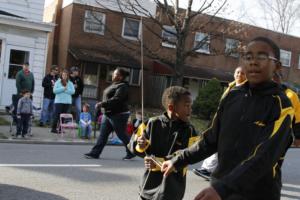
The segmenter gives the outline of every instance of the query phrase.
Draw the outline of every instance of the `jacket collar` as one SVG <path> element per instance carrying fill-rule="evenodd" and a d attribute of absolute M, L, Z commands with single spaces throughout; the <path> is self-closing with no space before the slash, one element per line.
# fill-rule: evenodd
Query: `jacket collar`
<path fill-rule="evenodd" d="M 173 125 L 173 123 L 178 124 L 184 126 L 189 126 L 190 124 L 189 122 L 185 122 L 179 119 L 175 119 L 175 120 L 169 118 L 168 114 L 166 113 L 168 112 L 164 112 L 160 117 L 163 122 L 166 123 L 170 123 L 170 121 Z"/>
<path fill-rule="evenodd" d="M 278 84 L 272 81 L 265 82 L 258 85 L 254 87 L 250 87 L 248 80 L 246 83 L 238 87 L 235 88 L 239 89 L 239 88 L 244 91 L 245 91 L 251 95 L 263 95 L 261 96 L 268 95 L 276 95 L 280 93 L 281 93 L 282 90 Z"/>

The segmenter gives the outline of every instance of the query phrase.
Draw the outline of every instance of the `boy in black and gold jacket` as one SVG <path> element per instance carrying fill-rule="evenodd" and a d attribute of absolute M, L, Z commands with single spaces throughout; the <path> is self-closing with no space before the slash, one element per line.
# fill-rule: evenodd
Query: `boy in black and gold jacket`
<path fill-rule="evenodd" d="M 202 140 L 191 147 L 183 151 L 171 160 L 163 163 L 162 169 L 167 177 L 175 167 L 176 169 L 187 164 L 191 164 L 202 160 L 216 152 L 218 152 L 219 163 L 216 169 L 212 174 L 211 186 L 201 191 L 194 199 L 197 200 L 279 200 L 281 187 L 281 168 L 282 158 L 291 142 L 291 123 L 294 115 L 294 111 L 289 100 L 279 85 L 272 81 L 273 73 L 277 70 L 280 53 L 279 49 L 275 43 L 267 38 L 260 37 L 251 41 L 247 47 L 246 52 L 243 56 L 245 73 L 248 81 L 244 84 L 238 87 L 233 88 L 221 101 L 211 127 L 204 132 Z"/>
<path fill-rule="evenodd" d="M 160 164 L 165 160 L 171 159 L 178 150 L 181 150 L 187 147 L 193 143 L 195 139 L 199 139 L 193 126 L 188 122 L 191 114 L 191 104 L 192 106 L 191 93 L 183 87 L 175 86 L 166 89 L 163 95 L 162 102 L 166 111 L 165 113 L 159 116 L 151 118 L 148 122 L 146 127 L 142 124 L 139 128 L 135 138 L 132 138 L 128 148 L 137 155 L 144 157 L 145 163 L 145 170 L 140 188 L 140 198 L 143 200 L 181 200 L 184 196 L 186 180 L 186 170 L 185 166 L 179 169 L 171 175 L 167 177 L 164 177 L 160 169 Z"/>

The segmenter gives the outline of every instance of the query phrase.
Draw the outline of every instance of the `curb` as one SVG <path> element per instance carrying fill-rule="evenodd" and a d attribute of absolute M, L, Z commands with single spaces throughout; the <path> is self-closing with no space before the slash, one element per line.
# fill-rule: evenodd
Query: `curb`
<path fill-rule="evenodd" d="M 13 139 L 9 138 L 11 139 L 0 139 L 0 143 L 17 144 L 37 144 L 54 145 L 87 145 L 92 146 L 90 145 L 95 145 L 96 141 L 97 140 L 89 141 L 90 142 L 82 141 L 76 141 L 58 140 L 39 140 L 21 139 Z M 123 144 L 114 144 L 108 143 L 105 145 L 112 146 L 123 146 Z"/>
<path fill-rule="evenodd" d="M 95 143 L 96 142 L 92 142 L 76 141 L 56 140 L 36 140 L 20 139 L 0 139 L 0 143 L 20 144 L 40 144 L 57 145 L 94 145 Z"/>

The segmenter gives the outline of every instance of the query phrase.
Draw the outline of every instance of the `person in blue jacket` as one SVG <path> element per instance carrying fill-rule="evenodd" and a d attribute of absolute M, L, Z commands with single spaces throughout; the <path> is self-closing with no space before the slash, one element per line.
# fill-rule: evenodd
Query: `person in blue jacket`
<path fill-rule="evenodd" d="M 69 74 L 67 70 L 63 70 L 61 74 L 61 78 L 56 81 L 54 86 L 53 91 L 55 95 L 54 106 L 55 104 L 55 114 L 54 112 L 52 127 L 51 132 L 54 133 L 58 133 L 57 126 L 58 120 L 59 122 L 59 117 L 61 113 L 69 113 L 70 111 L 71 106 L 72 102 L 72 94 L 76 93 L 75 92 L 75 89 L 73 84 L 69 79 Z"/>

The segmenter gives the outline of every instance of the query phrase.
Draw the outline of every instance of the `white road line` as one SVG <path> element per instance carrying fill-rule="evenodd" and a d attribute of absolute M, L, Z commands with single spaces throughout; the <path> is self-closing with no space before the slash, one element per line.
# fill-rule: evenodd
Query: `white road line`
<path fill-rule="evenodd" d="M 300 185 L 291 184 L 285 183 L 284 182 L 283 187 L 288 187 L 300 189 Z"/>
<path fill-rule="evenodd" d="M 0 164 L 0 167 L 101 167 L 101 165 L 91 164 Z"/>
<path fill-rule="evenodd" d="M 300 193 L 298 192 L 292 191 L 282 190 L 281 193 L 281 195 L 285 196 L 283 195 L 293 196 L 288 198 L 292 199 L 291 198 L 293 199 L 294 198 L 299 200 L 300 198 Z"/>

